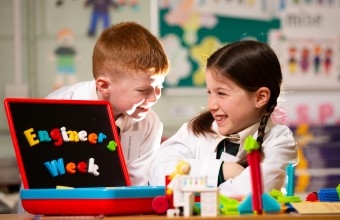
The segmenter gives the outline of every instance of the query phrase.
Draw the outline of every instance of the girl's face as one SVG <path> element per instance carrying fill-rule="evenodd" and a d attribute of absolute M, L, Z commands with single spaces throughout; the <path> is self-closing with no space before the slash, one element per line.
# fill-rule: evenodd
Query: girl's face
<path fill-rule="evenodd" d="M 108 89 L 108 94 L 103 99 L 107 100 L 111 103 L 115 117 L 121 115 L 121 114 L 126 115 L 136 120 L 140 120 L 144 119 L 150 109 L 158 100 L 161 96 L 161 91 L 164 80 L 164 76 L 159 76 L 157 75 L 151 76 L 147 73 L 141 72 L 137 74 L 132 74 L 125 77 L 119 79 L 114 82 L 110 81 Z"/>
<path fill-rule="evenodd" d="M 212 72 L 207 69 L 206 72 L 206 80 L 208 96 L 208 107 L 214 118 L 218 126 L 219 133 L 223 135 L 231 134 L 239 132 L 261 120 L 263 105 L 259 103 L 259 98 L 257 92 L 250 93 L 237 85 L 232 80 L 224 78 L 221 80 L 216 80 L 212 74 Z"/>

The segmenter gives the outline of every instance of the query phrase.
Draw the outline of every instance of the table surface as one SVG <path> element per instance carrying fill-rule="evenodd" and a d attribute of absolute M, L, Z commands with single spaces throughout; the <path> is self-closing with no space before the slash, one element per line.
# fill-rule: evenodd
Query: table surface
<path fill-rule="evenodd" d="M 31 219 L 35 220 L 52 219 L 50 220 L 57 219 L 92 219 L 115 220 L 146 220 L 150 219 L 151 220 L 174 219 L 174 218 L 178 219 L 182 219 L 207 220 L 218 219 L 239 220 L 254 220 L 258 219 L 269 220 L 340 220 L 340 215 L 310 215 L 288 214 L 276 214 L 254 215 L 227 216 L 207 217 L 196 216 L 186 217 L 169 217 L 161 215 L 137 215 L 115 216 L 104 216 L 106 217 L 98 216 L 39 216 L 30 215 L 10 214 L 0 214 L 0 220 L 31 220 Z"/>

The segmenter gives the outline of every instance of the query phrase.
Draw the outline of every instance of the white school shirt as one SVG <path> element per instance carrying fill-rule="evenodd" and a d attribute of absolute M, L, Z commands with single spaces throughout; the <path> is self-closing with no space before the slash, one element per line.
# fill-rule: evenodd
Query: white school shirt
<path fill-rule="evenodd" d="M 123 151 L 126 164 L 130 179 L 132 185 L 138 186 L 143 185 L 148 185 L 148 172 L 151 159 L 160 144 L 163 130 L 163 125 L 160 121 L 156 113 L 151 109 L 150 109 L 144 120 L 136 121 L 127 116 L 123 115 L 116 120 L 116 125 L 121 129 L 120 140 Z M 95 81 L 80 82 L 75 84 L 63 87 L 53 92 L 46 97 L 48 99 L 59 99 L 82 100 L 98 100 L 96 89 Z"/>
<path fill-rule="evenodd" d="M 191 167 L 190 175 L 197 176 L 207 176 L 208 185 L 212 186 L 216 186 L 218 181 L 218 174 L 222 160 L 228 162 L 234 162 L 248 153 L 243 148 L 243 144 L 246 137 L 252 135 L 256 140 L 257 134 L 258 123 L 250 127 L 239 133 L 240 137 L 240 146 L 239 151 L 235 157 L 226 153 L 220 159 L 216 159 L 216 151 L 217 145 L 226 137 L 218 134 L 217 125 L 214 121 L 212 128 L 217 134 L 206 134 L 206 136 L 200 135 L 199 137 L 195 136 L 189 128 L 187 123 L 183 124 L 176 134 L 171 137 L 166 141 L 162 143 L 151 164 L 149 175 L 149 179 L 150 185 L 165 185 L 165 175 L 170 175 L 174 170 L 179 160 L 183 160 L 189 162 Z M 261 167 L 263 187 L 264 192 L 269 192 L 273 189 L 281 189 L 285 184 L 286 175 L 285 169 L 290 163 L 294 164 L 298 163 L 297 144 L 290 129 L 286 126 L 282 125 L 274 125 L 270 119 L 266 127 L 264 141 L 262 147 L 265 156 L 261 163 Z M 220 193 L 226 196 L 233 197 L 245 196 L 251 192 L 251 177 L 249 165 L 240 175 L 232 179 L 229 179 L 219 185 Z"/>

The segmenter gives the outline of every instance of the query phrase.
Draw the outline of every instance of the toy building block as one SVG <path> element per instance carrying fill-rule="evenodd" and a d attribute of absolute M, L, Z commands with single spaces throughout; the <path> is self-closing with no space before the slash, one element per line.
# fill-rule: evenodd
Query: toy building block
<path fill-rule="evenodd" d="M 294 196 L 295 177 L 295 167 L 290 163 L 286 168 L 286 196 Z"/>
<path fill-rule="evenodd" d="M 263 207 L 263 211 L 267 213 L 277 212 L 281 212 L 281 204 L 268 194 L 267 193 L 263 193 L 261 197 Z M 253 207 L 252 204 L 252 195 L 250 194 L 239 204 L 238 209 L 239 213 L 242 214 L 250 214 L 254 213 Z"/>
<path fill-rule="evenodd" d="M 262 196 L 263 192 L 262 183 L 262 177 L 260 168 L 260 164 L 261 158 L 259 150 L 259 146 L 255 139 L 253 137 L 249 136 L 248 136 L 245 141 L 244 146 L 245 150 L 247 151 L 248 163 L 250 167 L 251 174 L 252 190 L 252 208 L 255 213 L 261 214 L 263 209 L 262 204 Z"/>
<path fill-rule="evenodd" d="M 338 194 L 335 188 L 323 188 L 322 190 L 321 188 L 318 194 L 318 195 L 320 202 L 338 202 L 340 201 L 339 198 Z"/>
<path fill-rule="evenodd" d="M 220 199 L 221 213 L 223 215 L 235 215 L 239 214 L 238 207 L 238 206 L 240 202 L 238 200 L 229 198 L 223 195 L 220 195 L 219 198 Z"/>
<path fill-rule="evenodd" d="M 170 205 L 169 201 L 166 196 L 156 196 L 152 201 L 152 207 L 153 211 L 157 214 L 165 214 L 170 207 Z"/>
<path fill-rule="evenodd" d="M 301 198 L 298 196 L 285 196 L 281 191 L 274 189 L 268 194 L 272 197 L 278 201 L 278 202 L 283 203 L 300 202 L 301 202 Z"/>
<path fill-rule="evenodd" d="M 316 202 L 319 201 L 318 194 L 317 192 L 311 192 L 313 193 L 309 193 L 306 197 L 306 201 L 312 202 Z"/>
<path fill-rule="evenodd" d="M 200 215 L 205 217 L 206 216 L 217 216 L 219 213 L 219 197 L 218 188 L 216 187 L 207 187 L 207 189 L 200 192 L 200 201 L 201 205 L 200 206 L 201 208 Z"/>
<path fill-rule="evenodd" d="M 200 212 L 201 216 L 217 216 L 219 212 L 219 202 L 218 198 L 219 194 L 218 187 L 208 187 L 206 177 L 197 177 L 188 175 L 190 171 L 190 164 L 184 161 L 180 161 L 177 165 L 175 170 L 166 180 L 166 187 L 165 198 L 170 202 L 169 206 L 173 208 L 167 210 L 167 215 L 170 216 L 181 215 L 188 216 L 192 216 L 194 211 L 195 199 L 195 193 L 200 193 Z M 162 205 L 161 204 L 159 214 L 164 212 Z M 156 207 L 157 209 L 160 207 Z"/>
<path fill-rule="evenodd" d="M 301 198 L 298 196 L 280 196 L 282 197 L 278 197 L 277 201 L 281 203 L 292 203 L 301 202 Z"/>
<path fill-rule="evenodd" d="M 200 216 L 217 216 L 219 213 L 219 192 L 217 187 L 208 187 L 207 184 L 206 177 L 196 177 L 188 175 L 184 175 L 180 178 L 182 178 L 182 189 L 184 193 L 184 216 L 189 216 L 193 215 L 194 207 L 194 203 L 195 193 L 200 193 Z"/>
<path fill-rule="evenodd" d="M 269 195 L 275 199 L 278 200 L 279 197 L 284 195 L 283 194 L 281 191 L 274 189 L 270 192 L 269 191 Z"/>
<path fill-rule="evenodd" d="M 248 152 L 248 163 L 250 167 L 252 187 L 252 193 L 246 197 L 246 198 L 238 207 L 240 214 L 253 213 L 258 214 L 262 214 L 263 210 L 267 212 L 277 212 L 281 210 L 281 205 L 273 198 L 266 193 L 263 193 L 262 184 L 262 176 L 260 166 L 261 156 L 260 158 L 259 146 L 255 139 L 251 136 L 248 136 L 245 141 L 244 145 L 244 149 Z"/>

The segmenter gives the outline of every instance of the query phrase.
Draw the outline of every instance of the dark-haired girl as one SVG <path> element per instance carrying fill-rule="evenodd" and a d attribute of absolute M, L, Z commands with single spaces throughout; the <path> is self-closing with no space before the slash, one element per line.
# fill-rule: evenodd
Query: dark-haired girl
<path fill-rule="evenodd" d="M 169 175 L 174 169 L 179 160 L 189 161 L 191 168 L 190 175 L 197 176 L 206 176 L 210 186 L 219 186 L 221 193 L 227 196 L 243 196 L 251 192 L 251 182 L 250 171 L 247 161 L 247 154 L 243 147 L 245 138 L 250 135 L 256 139 L 259 145 L 262 156 L 261 166 L 263 178 L 264 193 L 275 189 L 280 190 L 285 184 L 285 167 L 291 163 L 295 165 L 298 161 L 297 145 L 292 133 L 287 126 L 276 124 L 271 120 L 272 113 L 277 106 L 277 101 L 281 91 L 282 77 L 280 64 L 275 53 L 267 44 L 249 40 L 229 44 L 219 49 L 208 58 L 206 68 L 206 81 L 208 97 L 208 111 L 202 113 L 183 125 L 176 134 L 163 143 L 157 153 L 152 163 L 149 178 L 150 185 L 165 185 L 165 175 Z"/>

